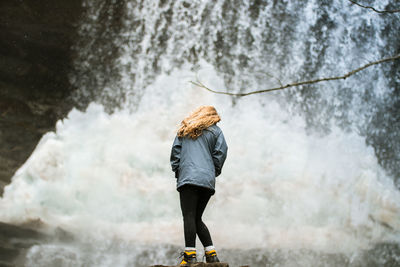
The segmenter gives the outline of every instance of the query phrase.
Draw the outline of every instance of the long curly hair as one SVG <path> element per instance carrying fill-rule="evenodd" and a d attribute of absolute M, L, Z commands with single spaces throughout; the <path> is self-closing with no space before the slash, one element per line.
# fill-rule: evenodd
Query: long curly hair
<path fill-rule="evenodd" d="M 203 130 L 215 124 L 221 120 L 216 110 L 213 106 L 201 106 L 196 109 L 187 117 L 182 121 L 177 133 L 178 137 L 189 137 L 195 139 L 202 134 Z"/>

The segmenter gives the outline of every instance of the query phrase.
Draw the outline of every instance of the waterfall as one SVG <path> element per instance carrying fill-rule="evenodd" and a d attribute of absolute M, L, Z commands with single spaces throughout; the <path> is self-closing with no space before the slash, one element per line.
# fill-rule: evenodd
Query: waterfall
<path fill-rule="evenodd" d="M 396 53 L 394 30 L 400 28 L 397 15 L 383 16 L 345 1 L 182 1 L 162 0 L 146 1 L 86 0 L 85 5 L 86 15 L 82 20 L 74 49 L 76 53 L 75 68 L 69 78 L 78 89 L 73 96 L 76 106 L 65 119 L 57 123 L 56 131 L 45 134 L 29 159 L 16 173 L 0 201 L 0 220 L 14 223 L 39 222 L 50 232 L 62 229 L 72 235 L 72 239 L 49 241 L 28 249 L 26 266 L 149 266 L 153 264 L 176 264 L 178 253 L 183 247 L 183 226 L 174 177 L 169 165 L 169 153 L 178 125 L 185 115 L 199 105 L 214 105 L 223 119 L 220 123 L 229 147 L 229 154 L 221 176 L 217 178 L 216 194 L 212 197 L 204 216 L 221 259 L 235 266 L 248 264 L 252 266 L 373 266 L 393 262 L 399 263 L 400 193 L 397 188 L 399 155 L 397 110 L 398 96 L 395 63 L 372 67 L 343 81 L 334 81 L 241 98 L 213 94 L 189 83 L 198 80 L 213 89 L 232 92 L 245 92 L 313 78 L 340 75 L 373 60 Z M 390 7 L 389 1 L 380 1 L 378 8 Z M 380 114 L 392 109 L 387 118 Z"/>

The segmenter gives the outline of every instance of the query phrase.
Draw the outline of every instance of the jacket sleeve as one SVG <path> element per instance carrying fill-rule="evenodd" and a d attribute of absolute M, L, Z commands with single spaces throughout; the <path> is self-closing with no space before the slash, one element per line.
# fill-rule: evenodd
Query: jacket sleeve
<path fill-rule="evenodd" d="M 172 166 L 172 171 L 175 172 L 175 178 L 178 178 L 179 174 L 178 172 L 179 170 L 180 157 L 181 147 L 181 141 L 179 137 L 177 136 L 176 136 L 172 146 L 170 158 L 171 168 Z"/>
<path fill-rule="evenodd" d="M 218 136 L 216 142 L 213 152 L 212 156 L 215 168 L 215 171 L 216 177 L 220 175 L 226 158 L 227 156 L 227 152 L 228 148 L 223 134 L 222 131 Z"/>

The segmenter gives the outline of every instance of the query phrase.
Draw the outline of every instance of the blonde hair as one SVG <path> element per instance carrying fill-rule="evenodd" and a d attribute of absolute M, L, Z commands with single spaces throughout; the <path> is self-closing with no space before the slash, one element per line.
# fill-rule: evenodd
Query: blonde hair
<path fill-rule="evenodd" d="M 195 139 L 202 134 L 203 130 L 215 124 L 221 120 L 216 110 L 213 106 L 201 106 L 196 109 L 187 117 L 182 121 L 177 133 L 178 137 L 189 137 Z"/>

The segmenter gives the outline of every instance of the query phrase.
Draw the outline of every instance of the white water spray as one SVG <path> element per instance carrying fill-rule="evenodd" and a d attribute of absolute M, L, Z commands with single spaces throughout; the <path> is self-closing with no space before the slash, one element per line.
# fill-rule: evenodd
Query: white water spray
<path fill-rule="evenodd" d="M 252 248 L 257 249 L 307 249 L 332 253 L 351 253 L 380 242 L 398 241 L 400 202 L 400 194 L 378 165 L 372 149 L 366 146 L 362 137 L 335 129 L 327 136 L 306 133 L 301 117 L 291 117 L 275 103 L 271 102 L 268 107 L 260 107 L 255 97 L 241 100 L 233 109 L 225 100 L 190 86 L 188 82 L 194 74 L 183 69 L 167 75 L 162 75 L 149 87 L 136 114 L 122 111 L 109 115 L 104 112 L 101 106 L 92 104 L 85 113 L 73 110 L 65 120 L 58 122 L 56 132 L 45 135 L 30 158 L 14 177 L 11 185 L 7 186 L 1 202 L 1 220 L 17 224 L 38 218 L 47 225 L 60 227 L 67 231 L 105 246 L 112 240 L 119 240 L 131 250 L 141 251 L 144 246 L 182 246 L 183 240 L 181 217 L 175 183 L 169 164 L 170 147 L 180 120 L 198 104 L 214 104 L 222 117 L 221 125 L 229 146 L 229 155 L 222 175 L 217 180 L 217 191 L 204 215 L 217 247 L 228 249 Z M 200 75 L 215 87 L 222 83 L 211 67 L 204 64 Z M 45 246 L 45 251 L 53 251 Z"/>

